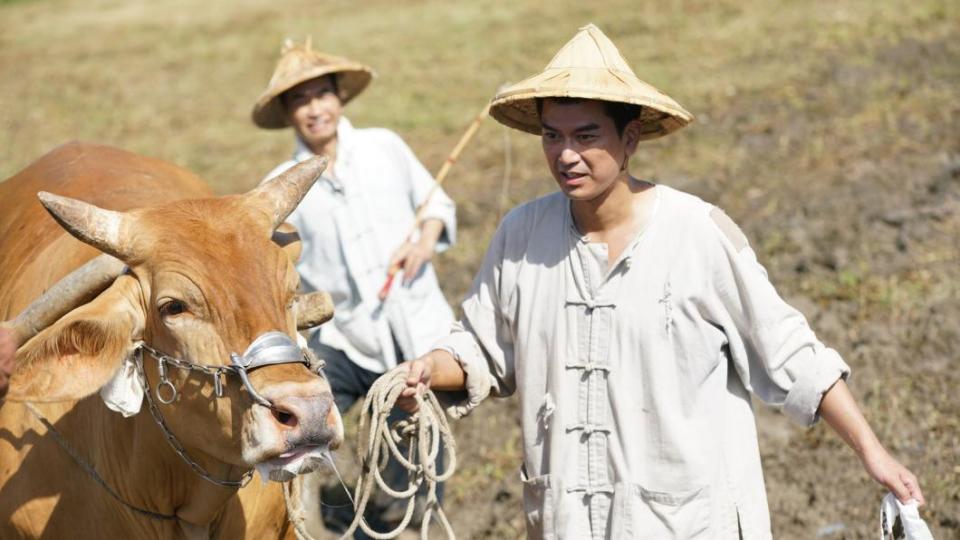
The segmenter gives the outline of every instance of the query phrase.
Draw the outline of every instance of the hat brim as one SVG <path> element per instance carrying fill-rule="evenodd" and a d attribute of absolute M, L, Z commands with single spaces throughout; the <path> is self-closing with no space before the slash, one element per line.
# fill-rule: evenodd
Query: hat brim
<path fill-rule="evenodd" d="M 280 97 L 284 92 L 306 81 L 333 74 L 337 77 L 338 96 L 344 105 L 361 93 L 369 84 L 375 76 L 373 70 L 360 64 L 351 64 L 317 66 L 299 73 L 293 77 L 267 89 L 257 100 L 252 112 L 252 120 L 257 126 L 267 129 L 275 129 L 284 128 L 290 126 L 287 114 Z"/>
<path fill-rule="evenodd" d="M 640 140 L 648 140 L 658 138 L 678 130 L 693 121 L 693 116 L 676 102 L 631 74 L 603 70 L 602 76 L 584 78 L 583 68 L 574 73 L 566 69 L 555 69 L 544 72 L 503 90 L 495 96 L 491 103 L 490 113 L 496 120 L 509 127 L 537 135 L 541 134 L 541 123 L 536 104 L 536 99 L 553 98 L 575 98 L 633 104 L 642 107 L 640 118 Z M 611 73 L 616 84 L 608 83 Z"/>

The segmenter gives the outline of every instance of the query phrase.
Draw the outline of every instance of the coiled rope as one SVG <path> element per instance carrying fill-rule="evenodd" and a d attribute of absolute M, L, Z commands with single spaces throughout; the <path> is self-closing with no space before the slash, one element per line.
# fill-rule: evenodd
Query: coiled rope
<path fill-rule="evenodd" d="M 431 519 L 435 517 L 450 540 L 456 539 L 452 527 L 437 499 L 437 483 L 448 480 L 456 469 L 456 444 L 442 407 L 434 394 L 429 389 L 415 397 L 419 410 L 407 418 L 389 424 L 388 418 L 401 392 L 406 388 L 406 370 L 393 370 L 378 378 L 371 387 L 364 401 L 359 423 L 357 452 L 361 465 L 361 473 L 355 489 L 354 500 L 355 517 L 340 539 L 349 539 L 358 528 L 374 539 L 385 540 L 396 538 L 407 528 L 414 514 L 416 494 L 423 484 L 427 486 L 427 502 L 420 529 L 422 539 L 427 540 Z M 392 530 L 387 532 L 374 531 L 363 517 L 375 486 L 394 499 L 408 501 L 403 520 Z M 381 474 L 391 455 L 408 473 L 408 483 L 405 489 L 397 490 L 388 485 Z M 298 512 L 291 508 L 290 482 L 283 484 L 289 517 L 299 540 L 314 540 L 304 528 Z M 446 468 L 442 473 L 436 470 L 437 457 L 443 441 Z M 404 456 L 400 446 L 405 446 L 409 452 Z"/>

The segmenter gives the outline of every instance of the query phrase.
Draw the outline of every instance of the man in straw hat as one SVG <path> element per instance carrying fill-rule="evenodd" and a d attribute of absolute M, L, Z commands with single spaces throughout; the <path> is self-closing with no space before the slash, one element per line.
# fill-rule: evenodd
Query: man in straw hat
<path fill-rule="evenodd" d="M 693 117 L 674 100 L 637 78 L 612 43 L 597 27 L 589 24 L 562 48 L 543 72 L 502 91 L 492 100 L 491 113 L 502 124 L 541 136 L 544 155 L 560 191 L 515 208 L 502 221 L 463 305 L 463 319 L 430 353 L 399 369 L 410 369 L 402 407 L 412 409 L 411 396 L 425 386 L 443 390 L 467 388 L 468 398 L 453 412 L 463 415 L 487 396 L 519 393 L 524 453 L 522 473 L 528 537 L 591 538 L 769 538 L 771 533 L 750 394 L 777 406 L 798 423 L 809 426 L 822 416 L 858 454 L 869 474 L 903 499 L 923 500 L 916 478 L 886 452 L 866 423 L 845 384 L 849 369 L 837 353 L 818 341 L 801 314 L 779 298 L 743 234 L 721 210 L 689 194 L 631 176 L 627 165 L 639 142 L 666 135 L 688 124 Z"/>
<path fill-rule="evenodd" d="M 327 362 L 325 370 L 338 408 L 344 412 L 361 397 L 381 374 L 407 359 L 423 354 L 453 323 L 453 314 L 441 291 L 431 261 L 433 254 L 445 250 L 454 242 L 456 230 L 455 204 L 440 188 L 428 197 L 436 182 L 398 135 L 384 128 L 355 129 L 342 113 L 342 108 L 366 88 L 374 74 L 366 65 L 313 50 L 309 38 L 303 46 L 286 43 L 267 88 L 257 101 L 252 113 L 253 122 L 265 129 L 295 128 L 296 146 L 292 157 L 267 174 L 270 179 L 301 161 L 322 153 L 331 159 L 321 179 L 287 220 L 297 227 L 302 240 L 302 255 L 297 265 L 305 289 L 329 291 L 336 305 L 333 321 L 315 329 L 308 340 L 312 349 Z M 379 294 L 390 267 L 401 268 L 402 286 L 394 286 L 385 299 Z M 379 518 L 367 514 L 374 527 L 381 530 L 391 522 L 390 511 Z M 422 219 L 411 241 L 406 236 L 414 226 L 416 210 L 426 202 Z M 394 466 L 395 486 L 405 486 L 405 470 Z M 352 515 L 331 517 L 351 521 Z"/>

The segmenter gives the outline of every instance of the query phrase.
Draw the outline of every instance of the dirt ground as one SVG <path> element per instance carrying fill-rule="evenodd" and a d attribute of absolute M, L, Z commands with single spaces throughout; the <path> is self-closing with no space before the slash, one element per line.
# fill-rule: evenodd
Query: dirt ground
<path fill-rule="evenodd" d="M 849 385 L 882 442 L 919 476 L 928 502 L 923 512 L 937 539 L 960 538 L 960 141 L 960 6 L 952 0 L 770 2 L 766 0 L 553 2 L 485 0 L 470 2 L 372 0 L 361 10 L 348 3 L 233 1 L 183 2 L 0 0 L 0 179 L 9 176 L 56 145 L 75 137 L 106 143 L 176 162 L 202 175 L 222 193 L 248 189 L 291 151 L 290 133 L 257 131 L 249 122 L 249 108 L 267 80 L 282 36 L 313 34 L 325 48 L 374 64 L 382 76 L 347 111 L 356 126 L 386 126 L 399 132 L 431 171 L 437 169 L 470 119 L 501 83 L 537 72 L 582 23 L 593 21 L 611 36 L 640 77 L 670 93 L 698 118 L 694 124 L 670 137 L 644 144 L 630 165 L 635 175 L 688 191 L 719 205 L 741 226 L 781 294 L 806 315 L 822 340 L 839 351 L 854 370 Z M 882 489 L 868 478 L 852 452 L 824 424 L 805 431 L 760 403 L 755 404 L 774 538 L 875 539 Z M 456 165 L 447 188 L 459 205 L 459 244 L 436 261 L 443 289 L 454 305 L 466 291 L 503 209 L 552 190 L 536 139 L 487 122 Z M 519 477 L 520 444 L 515 400 L 490 400 L 455 426 L 461 465 L 447 488 L 446 508 L 460 539 L 515 538 L 524 536 Z M 346 477 L 354 476 L 350 450 L 338 454 Z"/>

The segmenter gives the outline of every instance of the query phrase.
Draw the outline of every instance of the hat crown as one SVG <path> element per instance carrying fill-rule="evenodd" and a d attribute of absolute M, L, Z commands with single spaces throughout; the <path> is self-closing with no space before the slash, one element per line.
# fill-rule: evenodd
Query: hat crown
<path fill-rule="evenodd" d="M 576 35 L 566 44 L 562 47 L 546 67 L 545 70 L 574 68 L 579 69 L 604 69 L 633 74 L 632 70 L 611 40 L 597 27 L 591 23 L 579 29 Z"/>
<path fill-rule="evenodd" d="M 331 65 L 349 63 L 346 59 L 323 53 L 313 50 L 309 36 L 303 45 L 295 44 L 291 40 L 286 40 L 281 50 L 281 56 L 270 81 L 270 85 L 276 84 L 298 75 L 310 69 Z"/>
<path fill-rule="evenodd" d="M 536 100 L 546 98 L 581 98 L 637 105 L 642 108 L 639 117 L 642 140 L 660 137 L 685 126 L 693 119 L 692 115 L 671 98 L 637 77 L 612 41 L 595 25 L 589 24 L 579 29 L 575 36 L 560 49 L 543 71 L 520 82 L 501 89 L 491 102 L 490 114 L 504 125 L 535 134 L 541 134 L 541 125 Z"/>

